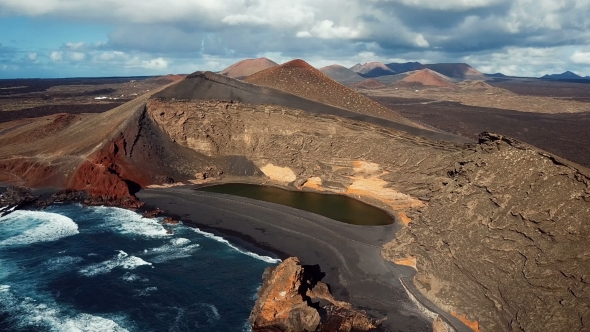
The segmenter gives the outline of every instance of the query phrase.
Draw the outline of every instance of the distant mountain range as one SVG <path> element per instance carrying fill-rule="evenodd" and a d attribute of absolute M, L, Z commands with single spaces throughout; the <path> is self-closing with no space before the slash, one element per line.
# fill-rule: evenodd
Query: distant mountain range
<path fill-rule="evenodd" d="M 485 79 L 485 75 L 469 65 L 465 63 L 449 63 L 427 64 L 422 64 L 418 62 L 394 63 L 385 64 L 378 62 L 372 62 L 364 64 L 358 64 L 350 68 L 350 70 L 365 78 L 372 78 L 381 76 L 398 74 L 413 71 L 428 69 L 454 79 Z"/>
<path fill-rule="evenodd" d="M 368 78 L 378 77 L 388 75 L 393 75 L 397 73 L 386 65 L 380 62 L 369 62 L 362 65 L 359 63 L 349 69 L 354 72 L 363 77 Z"/>
<path fill-rule="evenodd" d="M 566 71 L 566 72 L 559 74 L 550 74 L 542 76 L 541 79 L 566 80 L 590 80 L 590 76 L 583 77 L 576 74 L 570 71 Z"/>

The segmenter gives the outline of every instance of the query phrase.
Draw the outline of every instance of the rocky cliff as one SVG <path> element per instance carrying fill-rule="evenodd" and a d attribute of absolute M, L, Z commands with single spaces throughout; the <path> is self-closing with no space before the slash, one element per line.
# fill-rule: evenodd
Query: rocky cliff
<path fill-rule="evenodd" d="M 330 293 L 327 285 L 318 280 L 319 270 L 309 267 L 303 267 L 295 256 L 287 259 L 278 266 L 266 268 L 263 277 L 263 283 L 258 293 L 258 297 L 249 319 L 253 332 L 277 332 L 281 331 L 290 332 L 316 331 L 335 332 L 353 332 L 376 331 L 379 324 L 366 315 L 363 311 L 353 309 L 351 305 L 345 302 L 336 301 Z M 328 303 L 320 306 L 320 300 Z"/>

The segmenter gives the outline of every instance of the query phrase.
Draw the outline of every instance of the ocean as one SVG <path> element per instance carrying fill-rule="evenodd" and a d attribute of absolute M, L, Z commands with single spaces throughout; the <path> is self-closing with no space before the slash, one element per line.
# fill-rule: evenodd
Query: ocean
<path fill-rule="evenodd" d="M 147 219 L 129 210 L 110 207 L 83 207 L 78 204 L 54 205 L 43 211 L 18 210 L 0 219 L 0 331 L 249 331 L 248 316 L 254 304 L 264 268 L 278 264 L 279 260 L 249 252 L 216 235 L 183 225 L 164 225 L 157 219 Z"/>

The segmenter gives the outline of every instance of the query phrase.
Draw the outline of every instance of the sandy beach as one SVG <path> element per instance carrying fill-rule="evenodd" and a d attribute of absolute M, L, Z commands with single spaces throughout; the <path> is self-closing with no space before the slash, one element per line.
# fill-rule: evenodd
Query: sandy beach
<path fill-rule="evenodd" d="M 434 311 L 441 315 L 459 331 L 471 331 L 466 326 L 449 314 L 441 311 L 420 295 L 410 282 L 415 270 L 388 262 L 381 257 L 381 246 L 393 239 L 400 226 L 396 223 L 384 226 L 361 226 L 346 224 L 308 212 L 272 203 L 223 194 L 197 191 L 187 187 L 144 189 L 136 195 L 150 207 L 158 207 L 177 217 L 186 224 L 214 232 L 251 251 L 280 258 L 296 256 L 306 265 L 319 265 L 326 275 L 323 281 L 329 284 L 336 299 L 349 302 L 378 318 L 388 317 L 383 326 L 392 331 L 428 331 L 432 329 L 428 311 Z M 420 301 L 418 305 L 408 295 L 406 288 Z M 405 289 L 400 279 L 404 281 Z"/>

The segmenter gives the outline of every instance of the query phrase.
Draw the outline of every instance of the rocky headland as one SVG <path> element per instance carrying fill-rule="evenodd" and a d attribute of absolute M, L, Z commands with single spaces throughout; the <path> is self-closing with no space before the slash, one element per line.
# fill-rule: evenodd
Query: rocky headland
<path fill-rule="evenodd" d="M 279 266 L 267 268 L 263 275 L 263 283 L 258 293 L 258 298 L 249 318 L 253 332 L 281 331 L 298 332 L 308 331 L 357 332 L 376 331 L 381 322 L 376 322 L 363 311 L 355 309 L 348 303 L 335 300 L 329 290 L 328 285 L 318 280 L 322 272 L 312 266 L 302 266 L 299 260 L 295 256 L 284 260 Z"/>

